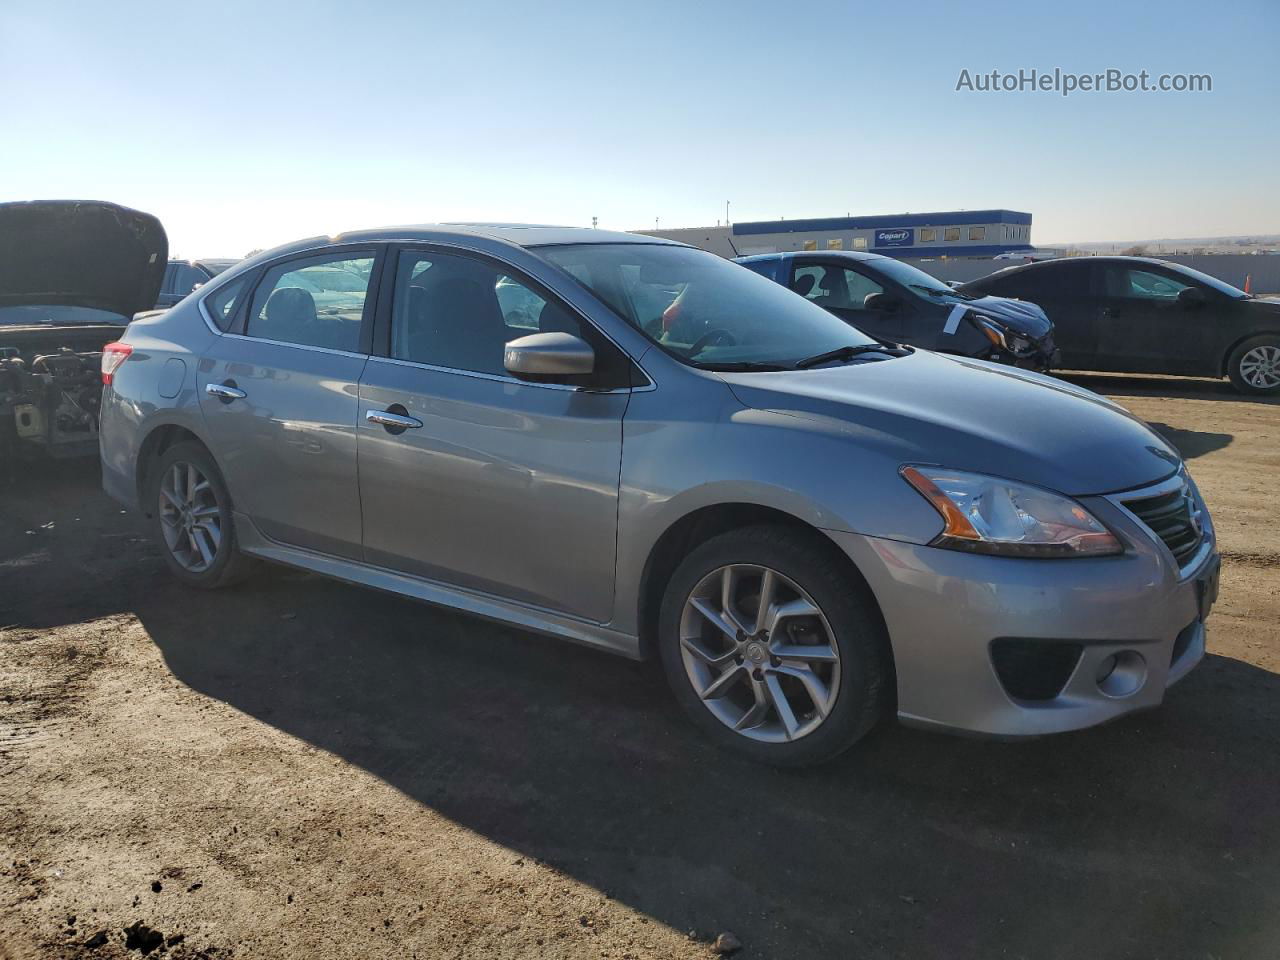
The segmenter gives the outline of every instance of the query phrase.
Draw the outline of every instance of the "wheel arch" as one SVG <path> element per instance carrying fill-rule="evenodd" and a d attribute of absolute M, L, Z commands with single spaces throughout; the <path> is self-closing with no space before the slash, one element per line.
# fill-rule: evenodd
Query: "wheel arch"
<path fill-rule="evenodd" d="M 1229 345 L 1222 356 L 1220 376 L 1230 376 L 1230 362 L 1233 355 L 1243 344 L 1256 339 L 1267 338 L 1280 339 L 1280 329 L 1249 332 L 1240 336 Z"/>
<path fill-rule="evenodd" d="M 669 525 L 653 544 L 645 561 L 639 587 L 637 617 L 640 657 L 647 660 L 656 653 L 658 619 L 662 601 L 669 580 L 684 557 L 698 545 L 718 535 L 746 527 L 768 525 L 789 527 L 829 551 L 871 603 L 873 614 L 884 624 L 884 619 L 877 600 L 867 581 L 852 559 L 818 527 L 784 510 L 752 502 L 726 502 L 701 507 L 684 514 Z"/>
<path fill-rule="evenodd" d="M 150 478 L 152 469 L 164 452 L 176 444 L 183 442 L 196 442 L 213 457 L 212 451 L 205 439 L 184 424 L 169 422 L 157 425 L 147 433 L 139 447 L 135 468 L 135 481 L 139 507 L 144 516 L 150 518 L 153 514 L 152 506 L 146 496 L 146 491 Z"/>

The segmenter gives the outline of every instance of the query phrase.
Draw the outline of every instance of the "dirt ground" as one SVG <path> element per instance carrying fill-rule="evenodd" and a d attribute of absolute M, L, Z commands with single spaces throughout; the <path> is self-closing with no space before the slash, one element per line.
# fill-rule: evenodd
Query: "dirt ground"
<path fill-rule="evenodd" d="M 1209 657 L 1154 711 L 1081 733 L 1017 744 L 963 739 L 888 727 L 830 766 L 801 773 L 763 769 L 710 748 L 678 713 L 655 669 L 384 595 L 280 569 L 232 591 L 203 595 L 175 584 L 143 531 L 99 492 L 95 465 L 63 464 L 22 471 L 0 497 L 0 957 L 406 958 L 415 957 L 709 958 L 717 933 L 735 932 L 747 957 L 1280 958 L 1280 546 L 1273 504 L 1280 472 L 1280 404 L 1243 401 L 1220 383 L 1081 375 L 1077 381 L 1115 397 L 1165 432 L 1184 453 L 1215 514 L 1225 559 L 1221 600 L 1210 621 Z"/>

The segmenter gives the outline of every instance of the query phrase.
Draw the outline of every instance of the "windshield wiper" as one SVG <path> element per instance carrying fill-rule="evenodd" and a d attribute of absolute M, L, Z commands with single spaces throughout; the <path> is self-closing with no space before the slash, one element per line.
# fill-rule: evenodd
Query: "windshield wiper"
<path fill-rule="evenodd" d="M 878 343 L 846 346 L 805 358 L 795 363 L 794 369 L 806 369 L 831 361 L 846 361 L 867 353 L 878 352 L 883 352 L 895 357 L 904 355 L 899 349 Z"/>
<path fill-rule="evenodd" d="M 751 361 L 715 362 L 706 362 L 690 361 L 695 366 L 702 369 L 718 372 L 776 372 L 791 369 L 783 365 L 775 363 Z"/>

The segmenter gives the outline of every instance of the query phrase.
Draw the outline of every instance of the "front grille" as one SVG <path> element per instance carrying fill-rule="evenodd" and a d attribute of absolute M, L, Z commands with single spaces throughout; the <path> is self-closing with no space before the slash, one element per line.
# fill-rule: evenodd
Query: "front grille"
<path fill-rule="evenodd" d="M 1017 699 L 1033 701 L 1054 699 L 1060 693 L 1074 671 L 1082 653 L 1082 645 L 1073 642 L 1012 638 L 999 638 L 991 643 L 991 658 L 999 680 L 1009 695 Z"/>
<path fill-rule="evenodd" d="M 1204 540 L 1203 520 L 1188 488 L 1184 481 L 1174 489 L 1157 495 L 1125 500 L 1124 505 L 1139 519 L 1169 548 L 1179 567 L 1183 567 L 1196 554 Z"/>

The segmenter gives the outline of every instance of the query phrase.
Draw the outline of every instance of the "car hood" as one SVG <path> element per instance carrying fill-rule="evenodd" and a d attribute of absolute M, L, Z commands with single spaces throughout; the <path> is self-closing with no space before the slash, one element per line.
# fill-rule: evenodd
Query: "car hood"
<path fill-rule="evenodd" d="M 55 200 L 0 203 L 0 306 L 59 305 L 90 307 L 127 316 L 155 306 L 168 260 L 167 235 L 157 217 L 108 202 Z"/>
<path fill-rule="evenodd" d="M 996 296 L 983 296 L 973 300 L 957 300 L 973 313 L 996 319 L 1016 332 L 1037 340 L 1052 330 L 1053 325 L 1042 308 L 1033 303 Z"/>
<path fill-rule="evenodd" d="M 748 407 L 834 424 L 901 463 L 929 463 L 1016 479 L 1075 496 L 1114 492 L 1156 482 L 1172 474 L 1181 464 L 1179 454 L 1145 424 L 1109 400 L 1063 381 L 1017 368 L 918 350 L 908 357 L 797 371 L 721 375 L 741 402 Z"/>

